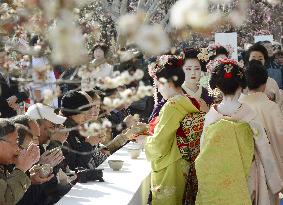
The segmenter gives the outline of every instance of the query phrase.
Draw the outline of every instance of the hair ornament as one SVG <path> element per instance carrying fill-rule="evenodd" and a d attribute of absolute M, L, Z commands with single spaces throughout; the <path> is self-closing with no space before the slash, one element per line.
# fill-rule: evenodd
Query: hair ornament
<path fill-rule="evenodd" d="M 232 64 L 226 64 L 224 67 L 225 72 L 224 77 L 225 79 L 229 79 L 233 77 L 232 72 L 231 72 L 233 68 Z"/>
<path fill-rule="evenodd" d="M 159 67 L 158 67 L 156 62 L 153 62 L 149 64 L 148 67 L 148 72 L 151 78 L 152 77 L 153 79 L 156 78 L 156 73 L 159 69 Z"/>
<path fill-rule="evenodd" d="M 209 61 L 209 58 L 214 55 L 215 55 L 215 51 L 214 53 L 213 50 L 209 50 L 208 48 L 201 48 L 201 52 L 197 55 L 197 58 L 201 61 L 205 62 Z"/>
<path fill-rule="evenodd" d="M 157 78 L 156 73 L 160 70 L 161 70 L 166 67 L 172 69 L 176 67 L 182 67 L 184 63 L 184 58 L 183 60 L 182 56 L 172 55 L 164 55 L 157 57 L 156 61 L 148 65 L 148 72 L 149 74 L 153 79 L 154 80 L 153 85 L 155 91 L 154 94 L 154 99 L 156 104 L 158 101 L 157 93 L 158 93 L 156 82 Z M 173 76 L 173 81 L 177 81 L 178 79 L 178 77 L 177 76 Z M 171 62 L 170 59 L 173 59 L 174 58 L 178 61 L 175 63 Z"/>

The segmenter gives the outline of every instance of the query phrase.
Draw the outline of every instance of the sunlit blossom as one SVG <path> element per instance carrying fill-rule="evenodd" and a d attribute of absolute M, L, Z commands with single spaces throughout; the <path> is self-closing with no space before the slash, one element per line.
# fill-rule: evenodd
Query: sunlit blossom
<path fill-rule="evenodd" d="M 64 64 L 73 66 L 82 64 L 87 62 L 88 57 L 88 53 L 84 43 L 84 38 L 79 28 L 75 25 L 73 16 L 70 12 L 66 11 L 62 11 L 60 20 L 59 18 L 55 26 L 50 29 L 48 37 L 52 47 L 52 54 L 51 56 L 54 63 L 59 64 Z"/>
<path fill-rule="evenodd" d="M 158 55 L 168 51 L 170 48 L 170 41 L 167 35 L 160 25 L 145 25 L 140 28 L 140 29 L 134 40 L 138 47 L 144 52 L 149 55 Z"/>

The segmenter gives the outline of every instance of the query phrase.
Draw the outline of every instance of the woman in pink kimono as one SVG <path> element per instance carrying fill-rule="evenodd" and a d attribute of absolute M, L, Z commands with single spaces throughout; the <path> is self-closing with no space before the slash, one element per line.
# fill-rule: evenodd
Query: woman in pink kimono
<path fill-rule="evenodd" d="M 248 64 L 246 71 L 247 83 L 249 90 L 248 95 L 241 95 L 240 102 L 244 103 L 250 106 L 253 110 L 257 114 L 258 118 L 263 125 L 267 133 L 267 136 L 270 142 L 274 155 L 276 159 L 277 165 L 279 167 L 281 179 L 283 179 L 283 126 L 282 128 L 283 122 L 283 116 L 277 103 L 274 102 L 269 99 L 264 92 L 268 78 L 268 75 L 262 64 L 258 61 L 253 60 Z"/>
<path fill-rule="evenodd" d="M 275 196 L 282 188 L 282 184 L 273 154 L 263 127 L 256 119 L 255 113 L 246 104 L 241 104 L 238 100 L 241 94 L 242 89 L 246 88 L 246 81 L 243 69 L 235 61 L 227 59 L 222 59 L 216 67 L 211 76 L 210 85 L 212 89 L 219 88 L 223 94 L 223 99 L 219 105 L 212 106 L 206 117 L 201 143 L 200 153 L 195 162 L 199 188 L 196 203 L 198 205 L 204 205 L 208 204 L 213 205 L 236 205 L 240 204 L 271 205 L 275 204 Z"/>

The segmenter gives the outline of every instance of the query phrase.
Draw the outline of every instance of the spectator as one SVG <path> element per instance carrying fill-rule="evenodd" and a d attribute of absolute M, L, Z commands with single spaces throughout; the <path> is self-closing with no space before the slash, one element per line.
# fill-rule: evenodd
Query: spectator
<path fill-rule="evenodd" d="M 25 101 L 28 97 L 28 92 L 26 91 L 19 91 L 18 84 L 18 82 L 11 78 L 10 74 L 5 66 L 7 59 L 7 53 L 5 52 L 0 52 L 0 88 L 1 92 L 0 97 L 0 106 L 1 118 L 9 118 L 17 115 L 18 103 Z"/>
<path fill-rule="evenodd" d="M 282 66 L 283 66 L 283 51 L 280 51 L 276 53 L 274 57 L 275 62 Z"/>
<path fill-rule="evenodd" d="M 268 77 L 267 71 L 263 67 L 258 61 L 252 61 L 249 65 L 246 70 L 247 85 L 249 89 L 248 95 L 241 95 L 240 102 L 245 104 L 249 106 L 256 113 L 258 118 L 264 127 L 268 137 L 274 156 L 276 160 L 277 166 L 279 168 L 281 179 L 283 179 L 283 146 L 282 137 L 283 129 L 282 125 L 283 121 L 283 116 L 278 105 L 267 98 L 264 92 Z"/>
<path fill-rule="evenodd" d="M 89 76 L 85 76 L 85 75 L 82 76 L 81 87 L 83 91 L 88 91 L 94 88 L 95 88 L 96 83 L 98 78 L 100 78 L 111 77 L 113 74 L 113 66 L 107 63 L 105 58 L 107 54 L 108 50 L 108 47 L 104 44 L 100 43 L 95 45 L 92 50 L 92 54 L 94 59 L 91 63 L 97 66 L 90 74 Z"/>
<path fill-rule="evenodd" d="M 40 128 L 40 132 L 39 143 L 41 145 L 43 144 L 47 144 L 48 141 L 53 139 L 54 135 L 50 135 L 54 132 L 56 125 L 60 125 L 64 123 L 66 119 L 65 117 L 58 115 L 55 114 L 54 109 L 40 103 L 33 104 L 35 105 L 30 106 L 26 113 L 31 119 L 36 120 Z"/>
<path fill-rule="evenodd" d="M 268 60 L 268 53 L 264 46 L 261 45 L 257 43 L 250 47 L 248 51 L 247 50 L 246 60 L 246 64 L 247 64 L 252 60 L 256 60 L 260 61 L 263 65 L 266 65 L 266 63 Z M 269 99 L 279 104 L 281 104 L 282 101 L 280 91 L 277 83 L 273 78 L 269 77 L 268 77 L 265 89 L 265 92 Z"/>
<path fill-rule="evenodd" d="M 60 168 L 65 170 L 66 168 L 65 164 L 62 162 L 64 159 L 62 151 L 58 150 L 51 151 L 52 148 L 62 146 L 65 141 L 66 141 L 68 134 L 66 133 L 55 132 L 56 126 L 63 124 L 66 119 L 62 116 L 56 115 L 53 109 L 49 107 L 39 103 L 30 106 L 25 116 L 17 117 L 16 116 L 15 121 L 22 123 L 28 124 L 33 132 L 37 131 L 36 130 L 36 126 L 32 127 L 32 124 L 38 125 L 37 126 L 40 131 L 39 140 L 39 144 L 41 151 L 41 156 L 39 162 L 41 164 L 50 164 L 53 168 L 53 172 L 54 176 L 51 180 L 46 183 L 42 183 L 32 186 L 31 188 L 23 198 L 17 205 L 41 205 L 54 204 L 64 195 L 71 189 L 71 184 L 62 185 L 57 181 L 58 173 Z M 25 121 L 29 120 L 29 122 Z"/>
<path fill-rule="evenodd" d="M 30 178 L 24 173 L 27 171 L 39 160 L 39 150 L 36 145 L 32 145 L 26 150 L 20 150 L 20 149 L 17 143 L 17 131 L 15 125 L 7 119 L 0 119 L 0 204 L 7 204 L 5 205 L 16 204 L 20 200 L 29 187 L 31 183 Z M 15 168 L 11 172 L 7 172 L 7 165 L 12 165 L 10 164 L 15 164 Z"/>
<path fill-rule="evenodd" d="M 52 91 L 54 94 L 56 90 L 56 83 L 55 85 L 56 80 L 55 75 L 53 69 L 49 70 L 51 65 L 49 61 L 46 57 L 38 57 L 32 56 L 31 64 L 31 68 L 30 72 L 33 80 L 33 84 L 31 86 L 33 99 L 35 102 L 42 102 L 46 91 Z M 40 39 L 38 36 L 34 36 L 31 41 L 29 45 L 34 46 L 41 44 Z M 51 103 L 50 105 L 55 106 L 53 107 L 58 107 L 58 100 L 56 97 Z M 43 85 L 42 82 L 47 82 L 47 83 Z"/>
<path fill-rule="evenodd" d="M 266 61 L 266 65 L 268 73 L 268 76 L 274 79 L 277 83 L 280 89 L 282 89 L 283 87 L 283 69 L 282 65 L 278 64 L 274 59 L 274 53 L 272 43 L 268 41 L 263 41 L 265 42 L 258 42 L 265 47 L 268 53 L 268 58 Z"/>
<path fill-rule="evenodd" d="M 89 164 L 90 166 L 93 165 L 93 166 L 89 168 L 95 168 L 97 167 L 105 161 L 110 154 L 110 152 L 106 149 L 102 149 L 100 152 L 100 143 L 102 143 L 106 138 L 106 134 L 107 130 L 106 129 L 102 129 L 98 131 L 98 133 L 94 136 L 89 136 L 93 138 L 94 142 L 92 159 Z M 100 108 L 100 99 L 99 95 L 96 94 L 94 90 L 86 92 L 82 92 L 87 98 L 89 102 L 91 105 L 91 109 L 86 116 L 86 120 L 84 121 L 90 121 L 88 120 L 95 121 L 93 122 L 98 121 L 99 114 Z M 96 138 L 96 143 L 95 141 Z"/>
<path fill-rule="evenodd" d="M 13 123 L 23 125 L 28 128 L 30 133 L 32 136 L 33 140 L 35 144 L 39 144 L 40 129 L 38 123 L 34 120 L 32 120 L 29 116 L 25 115 L 18 115 L 14 117 L 11 120 Z"/>
<path fill-rule="evenodd" d="M 95 147 L 97 143 L 97 139 L 91 136 L 85 137 L 81 135 L 78 129 L 74 129 L 70 131 L 69 136 L 67 140 L 70 151 L 65 152 L 64 154 L 67 163 L 71 170 L 74 170 L 79 167 L 85 168 L 87 169 L 92 168 L 98 166 L 95 164 L 93 164 L 93 155 Z M 64 124 L 68 128 L 79 128 L 85 123 L 86 119 L 86 115 L 88 115 L 87 111 L 91 110 L 88 99 L 83 93 L 76 91 L 69 91 L 63 96 L 62 100 L 62 104 L 61 111 L 63 115 L 68 118 Z M 73 153 L 71 150 L 77 151 Z M 86 154 L 79 154 L 80 152 Z"/>

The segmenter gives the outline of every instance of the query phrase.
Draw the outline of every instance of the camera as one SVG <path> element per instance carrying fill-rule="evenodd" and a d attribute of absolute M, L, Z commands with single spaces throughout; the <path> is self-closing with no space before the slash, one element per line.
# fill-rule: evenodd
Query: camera
<path fill-rule="evenodd" d="M 77 182 L 82 183 L 86 183 L 91 181 L 95 181 L 104 182 L 103 176 L 103 172 L 102 169 L 85 169 L 79 168 L 76 170 L 77 178 Z"/>

